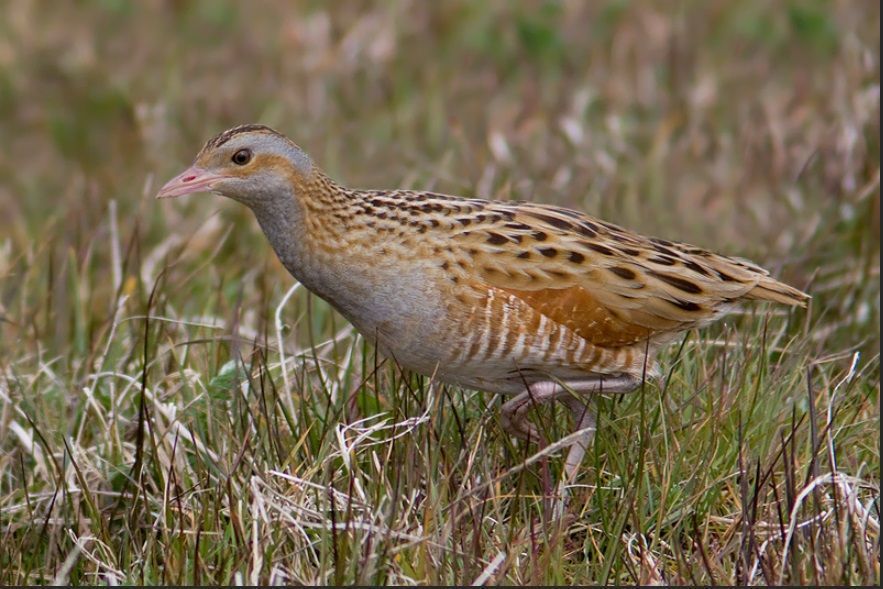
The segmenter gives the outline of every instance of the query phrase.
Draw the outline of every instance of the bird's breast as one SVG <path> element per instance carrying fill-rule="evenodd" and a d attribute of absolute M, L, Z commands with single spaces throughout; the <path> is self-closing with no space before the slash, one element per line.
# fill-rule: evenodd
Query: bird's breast
<path fill-rule="evenodd" d="M 366 255 L 351 255 L 343 259 L 330 260 L 317 256 L 311 260 L 305 260 L 302 266 L 292 273 L 309 289 L 329 303 L 357 328 L 359 332 L 378 347 L 383 354 L 392 357 L 403 367 L 420 373 L 432 373 L 437 365 L 445 359 L 442 350 L 447 346 L 442 342 L 450 328 L 444 291 L 433 265 L 426 263 L 401 264 Z"/>

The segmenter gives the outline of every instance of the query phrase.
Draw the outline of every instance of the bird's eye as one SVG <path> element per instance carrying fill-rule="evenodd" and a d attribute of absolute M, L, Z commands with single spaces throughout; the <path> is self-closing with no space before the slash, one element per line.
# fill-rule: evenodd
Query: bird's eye
<path fill-rule="evenodd" d="M 232 157 L 232 161 L 236 164 L 241 166 L 247 164 L 252 158 L 252 152 L 248 149 L 241 149 L 234 153 Z"/>

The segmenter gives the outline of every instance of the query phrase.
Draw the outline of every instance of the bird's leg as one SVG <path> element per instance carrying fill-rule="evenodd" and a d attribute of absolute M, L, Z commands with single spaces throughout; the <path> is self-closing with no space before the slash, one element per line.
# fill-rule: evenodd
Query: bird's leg
<path fill-rule="evenodd" d="M 588 430 L 571 444 L 565 463 L 565 480 L 569 481 L 574 479 L 575 475 L 581 464 L 585 454 L 592 443 L 596 430 L 596 410 L 591 397 L 584 401 L 575 396 L 569 396 L 561 400 L 570 409 L 574 423 L 574 431 Z"/>
<path fill-rule="evenodd" d="M 533 404 L 539 405 L 553 400 L 566 391 L 557 383 L 553 381 L 541 381 L 527 386 L 523 392 L 503 404 L 501 408 L 501 418 L 502 426 L 505 431 L 525 440 L 538 442 L 542 439 L 537 428 L 527 420 L 526 415 Z"/>
<path fill-rule="evenodd" d="M 594 437 L 596 430 L 596 412 L 593 402 L 592 395 L 599 393 L 621 394 L 630 392 L 640 386 L 641 379 L 626 375 L 615 377 L 599 377 L 594 379 L 569 383 L 567 388 L 574 393 L 563 397 L 562 401 L 570 410 L 574 420 L 574 432 L 586 429 L 584 433 L 571 444 L 565 463 L 565 476 L 567 481 L 573 480 Z"/>
<path fill-rule="evenodd" d="M 501 420 L 504 431 L 511 433 L 529 442 L 534 441 L 542 448 L 546 446 L 547 442 L 535 425 L 527 419 L 527 413 L 531 407 L 550 402 L 566 392 L 559 384 L 553 381 L 543 381 L 524 386 L 526 390 L 504 404 L 501 409 Z M 544 491 L 547 496 L 551 496 L 553 489 L 546 456 L 541 459 L 541 478 Z"/>
<path fill-rule="evenodd" d="M 558 383 L 554 381 L 541 381 L 528 386 L 525 391 L 505 403 L 501 409 L 501 419 L 504 430 L 528 441 L 541 441 L 541 436 L 537 428 L 527 418 L 527 414 L 531 407 L 556 400 L 560 400 L 569 408 L 574 419 L 574 432 L 584 429 L 588 430 L 571 444 L 565 463 L 565 473 L 568 481 L 573 479 L 594 436 L 595 430 L 595 411 L 591 404 L 591 396 L 600 393 L 620 394 L 630 392 L 639 386 L 641 381 L 638 377 L 626 376 L 601 377 Z"/>

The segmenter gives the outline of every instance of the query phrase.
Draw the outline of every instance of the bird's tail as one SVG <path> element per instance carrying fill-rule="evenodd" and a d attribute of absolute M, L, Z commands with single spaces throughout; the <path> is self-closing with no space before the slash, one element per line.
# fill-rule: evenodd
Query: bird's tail
<path fill-rule="evenodd" d="M 746 293 L 745 297 L 749 299 L 771 301 L 781 303 L 792 306 L 806 307 L 808 302 L 811 298 L 808 294 L 772 278 L 768 276 L 761 277 L 756 286 Z"/>

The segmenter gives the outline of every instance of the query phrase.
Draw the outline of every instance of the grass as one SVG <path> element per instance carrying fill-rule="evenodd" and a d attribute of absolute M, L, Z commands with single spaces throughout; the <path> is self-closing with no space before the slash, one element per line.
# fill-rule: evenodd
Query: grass
<path fill-rule="evenodd" d="M 238 3 L 222 1 L 132 3 L 94 0 L 75 4 L 15 1 L 0 8 L 0 467 L 0 583 L 266 583 L 879 584 L 879 253 L 880 243 L 879 6 L 870 2 L 540 2 Z M 564 460 L 504 437 L 498 424 L 498 397 L 440 386 L 383 361 L 326 303 L 295 287 L 245 209 L 209 196 L 162 204 L 151 199 L 159 184 L 188 163 L 206 137 L 236 122 L 268 123 L 297 139 L 332 176 L 356 186 L 419 188 L 560 203 L 648 232 L 750 257 L 814 296 L 807 312 L 753 304 L 706 330 L 688 333 L 663 356 L 664 378 L 633 395 L 601 400 L 599 433 L 562 519 L 552 517 L 551 497 Z M 537 415 L 553 436 L 567 433 L 564 415 Z"/>

